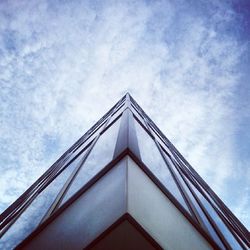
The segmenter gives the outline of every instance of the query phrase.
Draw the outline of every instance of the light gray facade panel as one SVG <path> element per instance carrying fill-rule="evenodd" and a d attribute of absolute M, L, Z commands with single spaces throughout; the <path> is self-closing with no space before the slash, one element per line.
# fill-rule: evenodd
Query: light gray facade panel
<path fill-rule="evenodd" d="M 134 162 L 129 157 L 128 178 L 128 211 L 143 227 L 164 249 L 179 250 L 184 250 L 189 249 L 198 250 L 212 249 L 212 248 L 202 235 L 197 231 L 183 215 L 158 188 Z"/>
<path fill-rule="evenodd" d="M 22 249 L 82 249 L 86 246 L 121 216 L 125 213 L 126 206 L 125 193 L 125 179 L 126 175 L 125 173 L 126 169 L 124 165 L 125 161 L 121 161 L 112 169 L 66 209 L 52 222 L 31 241 Z"/>

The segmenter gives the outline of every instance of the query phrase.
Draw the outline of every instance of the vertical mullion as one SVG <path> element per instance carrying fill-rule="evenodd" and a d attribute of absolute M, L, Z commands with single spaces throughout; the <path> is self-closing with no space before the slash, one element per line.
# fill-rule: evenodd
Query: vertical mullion
<path fill-rule="evenodd" d="M 230 223 L 226 217 L 215 205 L 216 204 L 217 206 L 217 203 L 213 204 L 214 201 L 213 198 L 211 202 L 209 193 L 207 194 L 204 188 L 201 184 L 194 176 L 190 176 L 190 180 L 193 184 L 199 191 L 204 197 L 207 201 L 212 207 L 220 218 L 224 223 L 228 229 L 232 234 L 239 244 L 244 248 L 241 241 L 239 240 L 237 234 L 235 233 L 239 230 L 235 229 L 236 225 L 235 226 Z M 187 173 L 184 174 L 187 176 L 187 179 L 189 175 L 186 169 L 184 170 L 185 169 L 181 170 Z M 244 237 L 242 238 L 245 239 L 244 236 L 245 236 L 241 230 L 239 231 L 240 235 Z M 181 164 L 178 160 L 177 158 L 178 163 Z M 244 241 L 249 244 L 246 240 Z M 229 216 L 227 213 L 226 214 Z"/>
<path fill-rule="evenodd" d="M 158 142 L 154 136 L 153 137 L 155 142 L 157 146 L 157 147 L 161 154 L 176 184 L 184 199 L 191 212 L 198 221 L 203 228 L 208 232 L 207 228 L 198 213 L 198 212 L 195 207 L 191 200 L 188 196 L 186 192 L 172 168 L 169 163 L 165 156 L 165 155 L 160 146 Z M 229 248 L 227 249 L 231 249 L 229 245 L 225 239 L 223 235 L 221 235 L 220 239 L 222 236 L 224 240 L 222 241 L 225 246 Z M 152 135 L 150 128 L 148 124 L 147 119 L 144 118 L 144 120 L 148 130 Z M 172 161 L 174 165 L 175 165 L 173 161 Z"/>
<path fill-rule="evenodd" d="M 1 220 L 4 220 L 10 215 L 17 209 L 23 205 L 23 203 L 24 203 L 29 200 L 29 199 L 39 187 L 40 185 L 41 187 L 41 183 L 46 182 L 47 179 L 50 179 L 50 176 L 61 167 L 58 161 L 58 164 L 53 164 L 42 176 L 25 191 L 15 202 L 11 204 L 11 206 L 6 209 L 1 215 Z M 66 161 L 65 159 L 64 163 Z M 0 227 L 1 228 L 2 224 Z M 66 156 L 68 156 L 67 154 Z"/>
<path fill-rule="evenodd" d="M 179 190 L 187 205 L 191 213 L 201 225 L 205 228 L 207 228 L 206 227 L 202 221 L 195 207 L 190 199 L 187 194 L 185 190 L 179 180 L 176 174 L 173 170 L 171 166 L 168 161 L 168 160 L 165 156 L 164 152 L 162 151 L 161 147 L 155 137 L 152 135 L 154 139 L 154 141 L 157 147 L 160 152 L 161 156 L 162 156 L 164 161 L 172 176 Z M 148 131 L 152 134 L 151 130 L 148 124 L 147 119 L 144 118 L 144 121 L 147 127 Z"/>
<path fill-rule="evenodd" d="M 102 133 L 106 128 L 113 114 L 116 110 L 119 105 L 119 102 L 116 107 L 115 106 L 112 112 L 111 111 L 109 117 L 107 118 L 103 127 L 99 132 L 95 139 L 94 139 L 89 147 L 85 153 L 82 159 L 79 163 L 78 165 L 68 178 L 67 180 L 53 202 L 50 207 L 45 214 L 40 223 L 40 224 L 48 218 L 60 205 L 62 201 L 68 190 L 72 184 L 74 180 L 84 164 L 84 163 L 94 147 L 100 137 Z"/>
<path fill-rule="evenodd" d="M 141 160 L 140 150 L 139 147 L 137 135 L 135 127 L 133 114 L 132 109 L 131 98 L 129 94 L 126 95 L 128 107 L 128 146 L 138 159 Z"/>
<path fill-rule="evenodd" d="M 122 152 L 127 149 L 128 145 L 128 117 L 127 108 L 125 105 L 125 108 L 121 116 L 121 120 L 120 125 L 116 142 L 113 158 L 115 158 Z"/>
<path fill-rule="evenodd" d="M 179 179 L 179 178 L 173 169 L 170 163 L 160 146 L 158 144 L 158 147 L 166 164 L 174 179 L 181 192 L 183 197 L 187 204 L 191 212 L 201 226 L 206 230 L 207 228 L 194 205 L 192 201 L 189 197 L 185 189 Z M 174 167 L 176 167 L 173 161 L 171 159 L 169 160 L 173 163 Z"/>
<path fill-rule="evenodd" d="M 238 237 L 239 237 L 232 228 L 232 226 L 230 224 L 224 217 L 220 211 L 210 200 L 208 196 L 201 187 L 200 187 L 194 183 L 193 182 L 194 186 L 196 186 L 199 191 L 211 206 L 222 221 L 231 233 L 236 240 L 243 248 L 244 249 L 246 249 L 244 245 L 242 243 Z"/>
<path fill-rule="evenodd" d="M 114 107 L 112 112 L 112 109 L 102 118 L 81 138 L 70 148 L 45 172 L 37 181 L 33 184 L 9 207 L 2 213 L 0 219 L 5 222 L 0 224 L 0 228 L 6 227 L 6 220 L 8 224 L 13 219 L 13 214 L 18 217 L 16 219 L 21 215 L 19 211 L 25 211 L 24 206 L 26 209 L 26 203 L 30 203 L 30 200 L 34 200 L 37 196 L 38 193 L 42 192 L 44 188 L 52 182 L 57 175 L 57 173 L 61 171 L 66 161 L 69 159 L 76 147 L 79 147 L 83 143 L 92 135 L 94 130 L 106 119 L 111 116 L 116 108 L 120 106 L 120 105 L 124 100 L 124 96 Z"/>
<path fill-rule="evenodd" d="M 2 237 L 14 223 L 22 214 L 28 207 L 37 197 L 57 176 L 60 171 L 62 172 L 62 167 L 58 172 L 50 174 L 50 178 L 46 179 L 39 183 L 38 184 L 36 188 L 32 190 L 32 194 L 27 197 L 26 200 L 13 210 L 11 211 L 13 212 L 9 213 L 7 218 L 5 218 L 5 220 L 1 225 L 1 229 L 3 229 L 0 233 L 0 237 Z"/>
<path fill-rule="evenodd" d="M 3 218 L 3 221 L 0 226 L 0 230 L 4 228 L 9 224 L 11 224 L 6 228 L 9 228 L 20 216 L 26 209 L 31 202 L 32 201 L 52 182 L 54 178 L 60 170 L 56 171 L 58 170 L 55 167 L 52 172 L 52 169 L 40 182 L 36 182 L 36 184 L 26 196 L 24 200 L 22 200 L 19 204 L 12 208 L 11 212 L 7 213 L 9 214 Z M 1 237 L 7 230 L 3 230 L 5 231 L 0 233 Z M 60 169 L 61 166 L 55 166 Z"/>
<path fill-rule="evenodd" d="M 197 182 L 198 183 L 194 183 L 202 193 L 203 195 L 210 204 L 216 211 L 216 212 L 221 219 L 226 223 L 227 227 L 233 235 L 235 235 L 230 226 L 231 226 L 232 223 L 235 222 L 234 217 L 233 218 L 229 212 L 228 214 L 228 209 L 222 202 L 218 202 L 217 198 L 217 194 L 215 197 L 214 194 L 214 193 L 210 188 L 200 177 L 200 175 L 199 178 L 196 178 L 191 171 L 190 173 L 193 181 Z M 239 232 L 243 237 L 245 236 L 247 237 L 242 230 L 239 229 L 240 232 Z M 222 209 L 223 213 L 217 208 L 216 207 L 213 203 L 213 202 L 221 209 Z M 176 159 L 178 162 L 178 163 L 182 165 L 178 156 Z M 229 218 L 231 218 L 232 221 L 231 224 L 227 221 L 228 219 Z M 232 225 L 233 228 L 237 227 L 237 222 L 235 226 Z M 190 170 L 185 168 L 186 173 L 187 171 L 189 172 Z M 225 219 L 225 215 L 226 215 L 227 215 L 228 218 L 226 218 Z M 241 242 L 238 241 L 240 245 Z M 204 190 L 201 189 L 201 187 L 202 187 Z M 201 185 L 202 186 L 200 187 L 199 185 Z M 212 200 L 212 201 L 210 200 L 211 198 Z M 225 214 L 224 216 L 223 212 Z M 223 208 L 225 207 L 226 209 Z M 205 184 L 205 188 L 204 186 Z"/>
<path fill-rule="evenodd" d="M 119 130 L 116 144 L 113 158 L 115 158 L 120 154 L 126 150 L 130 150 L 138 159 L 141 159 L 140 152 L 138 144 L 138 141 L 134 124 L 134 120 L 132 111 L 131 110 L 131 102 L 129 94 L 126 94 L 126 101 L 123 113 L 122 114 L 120 126 Z"/>
<path fill-rule="evenodd" d="M 182 170 L 181 172 L 178 166 L 176 168 L 178 171 L 183 180 L 186 184 L 186 185 L 189 189 L 199 206 L 210 223 L 221 240 L 224 245 L 227 249 L 232 249 L 231 247 L 218 227 L 206 209 L 203 205 L 202 203 L 196 194 L 193 189 L 187 181 L 182 175 Z"/>

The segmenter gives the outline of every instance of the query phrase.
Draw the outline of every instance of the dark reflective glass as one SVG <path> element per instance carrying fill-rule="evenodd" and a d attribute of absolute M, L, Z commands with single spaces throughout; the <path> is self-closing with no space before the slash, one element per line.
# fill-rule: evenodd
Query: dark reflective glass
<path fill-rule="evenodd" d="M 166 188 L 181 204 L 186 210 L 190 213 L 188 208 L 175 182 L 163 158 L 154 141 L 148 134 L 141 126 L 136 120 L 135 122 L 135 126 L 137 134 L 138 142 L 141 156 L 142 160 L 149 169 Z"/>
<path fill-rule="evenodd" d="M 92 150 L 87 158 L 69 189 L 66 194 L 63 200 L 62 205 L 66 201 L 75 193 L 82 187 L 93 177 L 106 165 L 112 160 L 117 138 L 119 125 L 121 120 L 119 118 L 115 123 L 104 132 L 97 141 Z"/>
<path fill-rule="evenodd" d="M 240 237 L 239 239 L 240 241 L 246 249 L 249 249 L 249 245 L 247 245 Z"/>
<path fill-rule="evenodd" d="M 199 192 L 193 184 L 189 181 L 189 182 L 196 194 L 207 211 L 212 218 L 215 223 L 219 229 L 222 234 L 224 235 L 225 239 L 229 242 L 230 246 L 234 249 L 242 249 L 242 248 L 233 235 L 222 220 L 214 209 L 204 196 Z"/>
<path fill-rule="evenodd" d="M 82 157 L 81 155 L 77 158 L 41 192 L 21 215 L 13 225 L 9 229 L 0 240 L 0 249 L 12 249 L 31 233 L 39 224 L 47 211 L 50 207 L 63 185 L 66 181 L 75 168 L 77 164 Z"/>

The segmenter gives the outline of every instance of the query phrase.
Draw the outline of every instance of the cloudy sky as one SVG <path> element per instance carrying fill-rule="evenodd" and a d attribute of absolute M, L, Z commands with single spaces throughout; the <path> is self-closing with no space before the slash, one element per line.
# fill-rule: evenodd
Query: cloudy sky
<path fill-rule="evenodd" d="M 246 0 L 217 0 L 113 1 L 66 1 L 44 0 L 38 1 L 22 0 L 0 1 L 0 174 L 0 213 L 23 192 L 71 145 L 116 102 L 128 91 L 200 174 L 219 195 L 243 223 L 250 229 L 250 103 L 249 61 L 250 21 L 250 2 Z"/>

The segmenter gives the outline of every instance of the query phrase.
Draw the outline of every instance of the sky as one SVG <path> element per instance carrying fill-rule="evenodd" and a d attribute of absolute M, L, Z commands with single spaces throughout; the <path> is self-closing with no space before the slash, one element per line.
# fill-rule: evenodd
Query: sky
<path fill-rule="evenodd" d="M 14 0 L 10 1 L 2 0 L 0 4 L 0 203 L 0 214 L 17 198 L 54 162 L 107 111 L 128 91 L 162 131 L 248 229 L 250 229 L 250 109 L 250 84 L 249 80 L 250 62 L 250 2 L 246 0 L 176 0 L 154 1 L 147 0 L 99 1 Z"/>

